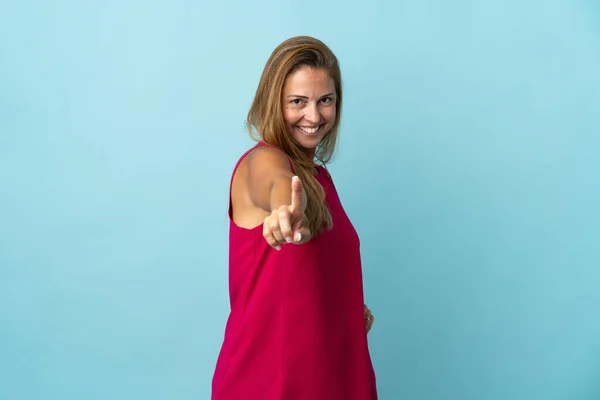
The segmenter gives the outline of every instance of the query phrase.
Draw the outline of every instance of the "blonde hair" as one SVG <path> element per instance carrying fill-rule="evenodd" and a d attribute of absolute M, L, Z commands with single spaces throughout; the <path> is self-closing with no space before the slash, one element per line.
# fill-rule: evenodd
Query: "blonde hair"
<path fill-rule="evenodd" d="M 287 131 L 283 116 L 282 103 L 282 94 L 285 81 L 290 74 L 304 67 L 326 70 L 333 80 L 336 93 L 336 116 L 333 126 L 326 134 L 316 149 L 315 157 L 323 166 L 329 162 L 335 150 L 341 113 L 342 99 L 342 87 L 341 74 L 337 58 L 331 50 L 319 40 L 305 35 L 288 39 L 275 48 L 265 66 L 247 117 L 247 126 L 251 137 L 277 147 L 284 151 L 291 159 L 296 174 L 302 180 L 308 200 L 306 213 L 311 233 L 315 235 L 332 226 L 332 218 L 325 200 L 325 192 L 314 176 L 315 160 L 311 159 L 298 145 Z"/>

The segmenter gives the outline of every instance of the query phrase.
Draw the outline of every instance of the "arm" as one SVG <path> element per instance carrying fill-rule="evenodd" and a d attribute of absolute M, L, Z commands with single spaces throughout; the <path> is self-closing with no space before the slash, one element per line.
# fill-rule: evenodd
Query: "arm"
<path fill-rule="evenodd" d="M 282 151 L 271 147 L 261 147 L 251 152 L 248 156 L 247 180 L 250 192 L 250 200 L 257 207 L 265 211 L 270 213 L 282 206 L 291 206 L 292 187 L 291 183 L 294 176 L 290 167 L 289 161 Z M 306 194 L 302 188 L 302 211 L 304 212 L 306 208 Z"/>
<path fill-rule="evenodd" d="M 310 240 L 310 233 L 308 229 L 308 223 L 305 213 L 307 202 L 307 197 L 300 180 L 293 175 L 287 157 L 279 150 L 268 147 L 263 147 L 255 150 L 248 157 L 247 179 L 249 190 L 250 201 L 257 207 L 270 214 L 263 221 L 263 235 L 271 247 L 279 250 L 281 244 L 292 243 L 299 244 Z"/>

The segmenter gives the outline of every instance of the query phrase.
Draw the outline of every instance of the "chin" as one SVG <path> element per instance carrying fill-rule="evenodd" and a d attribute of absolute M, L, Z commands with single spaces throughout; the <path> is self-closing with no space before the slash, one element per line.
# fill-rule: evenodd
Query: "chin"
<path fill-rule="evenodd" d="M 294 139 L 299 146 L 306 150 L 314 151 L 320 143 L 322 139 L 322 137 L 316 137 L 312 138 L 308 137 L 299 137 L 295 135 L 294 134 Z"/>

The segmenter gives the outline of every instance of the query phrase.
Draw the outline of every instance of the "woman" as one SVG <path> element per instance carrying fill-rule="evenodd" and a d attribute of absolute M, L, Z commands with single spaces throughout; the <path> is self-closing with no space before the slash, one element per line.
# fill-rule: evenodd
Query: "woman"
<path fill-rule="evenodd" d="M 342 100 L 341 75 L 336 57 L 324 43 L 311 37 L 295 37 L 285 41 L 274 50 L 265 67 L 248 115 L 249 130 L 260 142 L 243 155 L 233 171 L 230 190 L 230 246 L 229 263 L 231 312 L 227 323 L 224 340 L 213 379 L 212 400 L 275 400 L 372 400 L 377 398 L 375 378 L 367 344 L 367 335 L 374 319 L 363 301 L 362 277 L 358 236 L 343 209 L 328 171 L 324 166 L 332 156 L 337 138 Z"/>

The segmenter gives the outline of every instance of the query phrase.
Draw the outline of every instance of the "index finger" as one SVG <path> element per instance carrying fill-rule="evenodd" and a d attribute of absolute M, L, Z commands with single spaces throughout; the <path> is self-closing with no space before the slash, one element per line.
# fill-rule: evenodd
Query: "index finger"
<path fill-rule="evenodd" d="M 291 213 L 294 214 L 303 213 L 302 206 L 302 199 L 303 195 L 302 190 L 302 182 L 298 176 L 294 176 L 292 179 L 292 184 L 291 207 Z"/>

